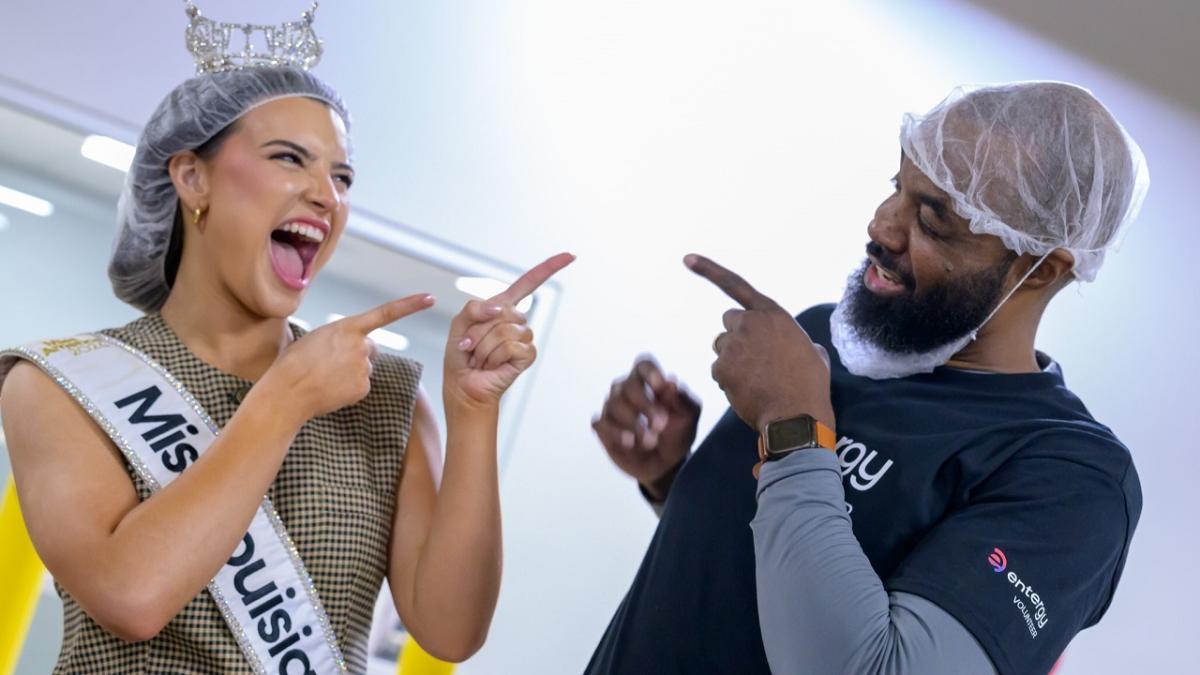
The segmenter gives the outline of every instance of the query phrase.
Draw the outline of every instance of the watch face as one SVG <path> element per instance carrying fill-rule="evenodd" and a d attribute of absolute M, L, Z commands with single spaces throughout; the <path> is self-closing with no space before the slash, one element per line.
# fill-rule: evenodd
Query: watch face
<path fill-rule="evenodd" d="M 803 417 L 781 420 L 767 425 L 767 454 L 776 454 L 800 448 L 816 447 L 817 441 L 812 417 Z"/>

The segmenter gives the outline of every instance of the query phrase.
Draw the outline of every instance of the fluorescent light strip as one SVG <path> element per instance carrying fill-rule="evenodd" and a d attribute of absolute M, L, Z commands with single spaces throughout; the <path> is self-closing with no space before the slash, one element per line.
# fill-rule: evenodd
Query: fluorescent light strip
<path fill-rule="evenodd" d="M 107 136 L 97 135 L 89 135 L 84 139 L 80 151 L 83 157 L 123 172 L 128 172 L 133 160 L 135 148 L 125 143 Z"/>
<path fill-rule="evenodd" d="M 404 336 L 385 329 L 377 329 L 368 333 L 368 337 L 381 346 L 394 351 L 405 351 L 410 345 L 410 341 Z M 334 313 L 328 315 L 326 321 L 327 324 L 343 319 L 344 315 Z"/>
<path fill-rule="evenodd" d="M 454 284 L 457 290 L 480 299 L 488 299 L 506 290 L 509 285 L 489 277 L 459 277 Z M 529 296 L 520 301 L 516 306 L 518 311 L 527 312 L 532 307 L 533 296 Z"/>
<path fill-rule="evenodd" d="M 52 203 L 46 200 L 0 185 L 0 203 L 43 217 L 51 215 L 54 211 L 54 207 Z"/>

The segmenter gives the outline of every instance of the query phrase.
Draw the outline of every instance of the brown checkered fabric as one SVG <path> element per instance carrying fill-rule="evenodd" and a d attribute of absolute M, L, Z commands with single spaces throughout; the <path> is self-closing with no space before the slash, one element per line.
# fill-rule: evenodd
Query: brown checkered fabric
<path fill-rule="evenodd" d="M 366 647 L 374 605 L 386 571 L 396 488 L 403 461 L 422 366 L 411 360 L 381 354 L 374 371 L 370 395 L 358 404 L 309 421 L 299 433 L 268 493 L 311 575 L 352 673 L 366 671 Z M 89 617 L 70 596 L 58 588 L 64 604 L 64 640 L 55 673 L 222 673 L 251 672 L 212 598 L 203 590 L 152 640 L 129 644 L 109 634 Z M 190 353 L 157 313 L 138 320 L 122 328 L 102 331 L 143 351 L 164 366 L 187 387 L 221 428 L 237 410 L 236 393 L 249 383 L 215 369 Z M 142 500 L 151 497 L 147 487 L 130 469 L 130 475 Z"/>

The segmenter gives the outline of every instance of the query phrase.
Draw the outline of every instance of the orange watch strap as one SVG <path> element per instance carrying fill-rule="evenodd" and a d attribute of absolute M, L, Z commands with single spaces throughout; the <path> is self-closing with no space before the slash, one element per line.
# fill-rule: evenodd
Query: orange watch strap
<path fill-rule="evenodd" d="M 817 441 L 819 445 L 828 449 L 836 452 L 837 439 L 835 431 L 818 421 L 814 420 L 814 424 L 817 434 Z"/>

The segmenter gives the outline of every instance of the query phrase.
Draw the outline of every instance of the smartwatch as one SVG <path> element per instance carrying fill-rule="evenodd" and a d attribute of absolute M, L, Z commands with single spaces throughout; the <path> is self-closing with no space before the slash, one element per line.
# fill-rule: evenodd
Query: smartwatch
<path fill-rule="evenodd" d="M 758 447 L 759 463 L 754 466 L 753 473 L 757 479 L 762 462 L 777 460 L 794 452 L 807 449 L 820 448 L 836 451 L 836 436 L 834 431 L 811 416 L 806 414 L 794 417 L 778 419 L 768 423 L 759 436 Z"/>

